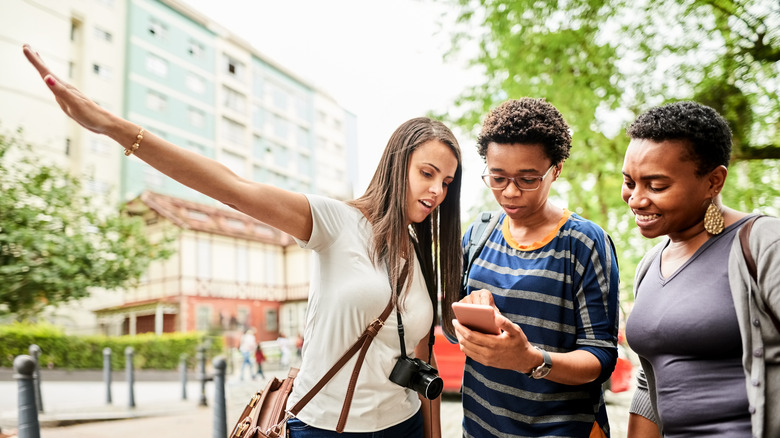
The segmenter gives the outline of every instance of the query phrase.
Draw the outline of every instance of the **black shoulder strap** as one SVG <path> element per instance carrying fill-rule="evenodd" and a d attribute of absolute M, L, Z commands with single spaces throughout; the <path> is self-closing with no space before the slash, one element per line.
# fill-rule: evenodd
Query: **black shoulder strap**
<path fill-rule="evenodd" d="M 416 238 L 411 238 L 414 247 L 417 259 L 421 265 L 421 269 L 433 308 L 433 320 L 431 328 L 429 332 L 428 344 L 429 350 L 428 362 L 430 363 L 432 356 L 433 347 L 435 340 L 435 335 L 434 330 L 437 323 L 438 311 L 437 313 L 438 303 L 437 292 L 435 287 L 434 278 L 434 273 L 430 268 L 429 264 L 424 263 L 423 256 L 419 243 Z M 399 317 L 399 324 L 400 322 L 400 313 L 398 313 Z"/>
<path fill-rule="evenodd" d="M 464 296 L 466 291 L 469 273 L 474 261 L 484 247 L 490 235 L 496 226 L 500 216 L 499 212 L 482 212 L 472 225 L 469 241 L 464 253 L 466 257 L 466 262 L 464 265 L 464 274 L 462 280 L 461 295 Z"/>

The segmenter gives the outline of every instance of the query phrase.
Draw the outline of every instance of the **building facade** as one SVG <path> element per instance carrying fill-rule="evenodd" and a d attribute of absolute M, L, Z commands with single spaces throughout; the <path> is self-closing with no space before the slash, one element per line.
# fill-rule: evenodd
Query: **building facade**
<path fill-rule="evenodd" d="M 21 45 L 28 42 L 42 55 L 53 72 L 80 88 L 87 96 L 171 142 L 217 160 L 243 177 L 306 193 L 316 193 L 341 199 L 351 199 L 356 173 L 356 117 L 310 83 L 265 56 L 251 44 L 177 0 L 7 0 L 0 15 L 0 55 L 13 62 L 0 73 L 0 129 L 13 130 L 21 126 L 24 138 L 42 151 L 42 156 L 68 168 L 85 182 L 85 188 L 110 209 L 128 201 L 153 221 L 170 221 L 174 214 L 148 205 L 149 199 L 167 199 L 167 205 L 189 201 L 186 211 L 200 211 L 223 221 L 227 228 L 182 228 L 177 256 L 150 269 L 138 288 L 117 293 L 96 291 L 90 299 L 54 312 L 52 317 L 74 330 L 86 325 L 98 326 L 92 311 L 98 311 L 100 330 L 109 334 L 200 330 L 234 324 L 253 325 L 259 332 L 275 325 L 267 321 L 275 311 L 277 332 L 292 337 L 302 331 L 304 291 L 308 283 L 308 252 L 298 250 L 288 236 L 256 241 L 256 236 L 225 232 L 242 215 L 166 177 L 133 156 L 127 158 L 109 138 L 91 134 L 64 116 L 48 90 L 21 55 Z M 207 264 L 213 274 L 210 278 L 191 276 L 192 272 L 202 275 Z M 160 272 L 170 273 L 174 266 L 177 278 Z"/>

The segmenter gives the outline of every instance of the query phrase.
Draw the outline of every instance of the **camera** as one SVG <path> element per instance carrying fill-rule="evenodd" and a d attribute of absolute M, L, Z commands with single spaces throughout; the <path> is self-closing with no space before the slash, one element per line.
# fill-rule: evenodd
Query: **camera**
<path fill-rule="evenodd" d="M 443 381 L 439 376 L 437 370 L 424 361 L 418 358 L 412 359 L 405 355 L 399 358 L 389 377 L 392 382 L 404 387 L 409 388 L 429 399 L 434 399 L 441 394 L 443 387 Z"/>

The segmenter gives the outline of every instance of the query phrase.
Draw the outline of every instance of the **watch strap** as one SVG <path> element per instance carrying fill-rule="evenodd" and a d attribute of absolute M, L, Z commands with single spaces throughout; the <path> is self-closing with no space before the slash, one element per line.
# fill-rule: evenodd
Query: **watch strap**
<path fill-rule="evenodd" d="M 532 369 L 527 375 L 532 378 L 536 379 L 540 379 L 546 377 L 549 373 L 552 366 L 552 362 L 550 354 L 546 351 L 539 347 L 533 346 L 542 353 L 543 359 L 543 363 L 540 365 Z"/>

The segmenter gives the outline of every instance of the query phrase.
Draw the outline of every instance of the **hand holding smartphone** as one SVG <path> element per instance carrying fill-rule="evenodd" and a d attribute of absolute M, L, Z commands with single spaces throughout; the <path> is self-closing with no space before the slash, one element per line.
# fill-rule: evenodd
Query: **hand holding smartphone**
<path fill-rule="evenodd" d="M 459 323 L 467 327 L 472 330 L 484 333 L 497 335 L 501 333 L 499 327 L 495 324 L 495 320 L 493 307 L 487 305 L 456 302 L 452 304 L 452 308 L 457 318 Z"/>

